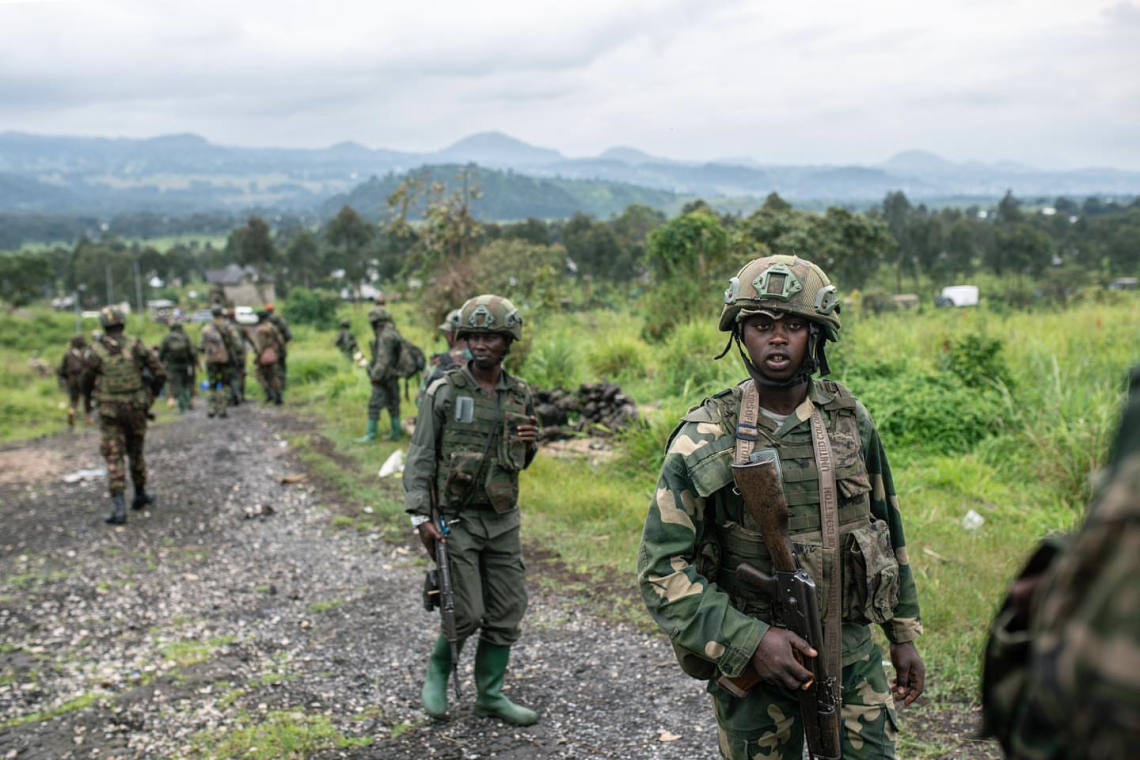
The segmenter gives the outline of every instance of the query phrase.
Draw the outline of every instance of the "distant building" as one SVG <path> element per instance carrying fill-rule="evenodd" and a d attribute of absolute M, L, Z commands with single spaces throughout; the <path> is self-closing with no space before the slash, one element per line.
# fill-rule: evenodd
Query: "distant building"
<path fill-rule="evenodd" d="M 206 278 L 211 287 L 209 295 L 210 306 L 220 306 L 227 307 L 246 306 L 255 307 L 275 301 L 274 277 L 267 275 L 262 275 L 254 267 L 231 264 L 223 269 L 206 271 Z"/>

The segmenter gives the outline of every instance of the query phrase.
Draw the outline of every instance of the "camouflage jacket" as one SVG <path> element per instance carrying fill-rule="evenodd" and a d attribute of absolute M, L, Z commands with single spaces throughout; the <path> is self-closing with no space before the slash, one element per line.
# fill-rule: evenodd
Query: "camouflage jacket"
<path fill-rule="evenodd" d="M 267 318 L 277 329 L 284 343 L 292 342 L 293 336 L 288 324 L 284 318 L 272 312 Z"/>
<path fill-rule="evenodd" d="M 168 333 L 163 339 L 160 345 L 158 359 L 166 366 L 185 370 L 186 366 L 198 364 L 197 351 L 191 339 L 183 334 L 180 339 L 175 337 L 173 333 Z M 179 341 L 184 341 L 188 358 L 184 357 L 177 358 L 173 356 L 174 347 Z"/>
<path fill-rule="evenodd" d="M 380 330 L 375 332 L 371 343 L 372 361 L 369 370 L 370 379 L 374 383 L 379 383 L 388 379 L 392 368 L 397 358 L 401 345 L 399 335 L 393 323 L 389 321 L 384 323 Z"/>
<path fill-rule="evenodd" d="M 164 368 L 150 348 L 141 341 L 127 335 L 120 336 L 117 340 L 109 334 L 104 336 L 99 346 L 92 345 L 88 349 L 86 356 L 87 365 L 81 380 L 81 387 L 101 404 L 133 404 L 143 407 L 149 407 L 153 399 L 151 392 L 142 379 L 143 373 L 147 372 L 160 384 L 165 381 L 166 373 Z M 125 391 L 119 391 L 106 387 L 103 354 L 118 354 L 125 349 L 129 351 L 135 369 L 139 374 L 138 384 Z"/>
<path fill-rule="evenodd" d="M 274 349 L 279 359 L 284 353 L 285 348 L 284 341 L 280 333 L 274 325 L 267 320 L 257 326 L 255 333 L 255 338 L 254 345 L 256 358 L 260 358 L 263 353 L 270 348 Z"/>
<path fill-rule="evenodd" d="M 741 500 L 730 482 L 707 497 L 701 497 L 690 454 L 720 440 L 719 446 L 734 445 L 722 438 L 735 435 L 741 385 L 694 406 L 671 438 L 645 522 L 637 563 L 639 588 L 649 611 L 677 647 L 715 664 L 721 673 L 734 678 L 742 672 L 770 624 L 737 609 L 730 594 L 698 570 L 698 549 L 709 534 L 716 534 L 714 499 Z M 871 483 L 870 515 L 887 523 L 890 541 L 899 565 L 899 594 L 892 619 L 880 626 L 892 644 L 911 641 L 921 633 L 917 592 L 907 555 L 898 503 L 886 454 L 871 417 L 863 405 L 855 401 L 855 413 L 861 444 L 860 455 Z M 776 438 L 809 430 L 812 405 L 821 407 L 834 399 L 821 382 L 810 382 L 807 399 L 775 434 Z M 844 622 L 842 631 L 844 663 L 849 663 L 871 651 L 870 626 Z"/>
<path fill-rule="evenodd" d="M 429 388 L 419 409 L 414 433 L 409 446 L 403 476 L 403 486 L 405 494 L 405 511 L 413 515 L 430 516 L 431 510 L 430 490 L 436 482 L 439 468 L 446 465 L 441 461 L 440 446 L 445 428 L 453 416 L 454 401 L 452 385 L 445 378 L 440 378 Z M 526 416 L 534 416 L 533 399 L 525 383 L 503 371 L 494 390 L 501 398 L 511 391 L 522 391 Z M 522 467 L 529 466 L 537 452 L 537 444 L 528 444 L 526 448 Z M 464 366 L 450 371 L 464 373 L 469 387 L 476 388 L 477 384 L 468 367 Z"/>
<path fill-rule="evenodd" d="M 1026 683 L 1010 713 L 1014 718 L 1010 756 L 1018 760 L 1062 760 L 1135 757 L 1140 736 L 1140 403 L 1133 399 L 1121 426 L 1110 476 L 1090 508 L 1084 524 L 1047 569 L 1032 603 Z"/>
<path fill-rule="evenodd" d="M 358 345 L 355 337 L 350 328 L 341 328 L 336 338 L 336 347 L 346 356 L 351 358 L 358 349 Z"/>
<path fill-rule="evenodd" d="M 240 365 L 244 363 L 247 353 L 247 343 L 250 343 L 249 335 L 241 326 L 234 322 L 228 321 L 226 325 L 232 347 L 232 357 L 235 364 Z"/>

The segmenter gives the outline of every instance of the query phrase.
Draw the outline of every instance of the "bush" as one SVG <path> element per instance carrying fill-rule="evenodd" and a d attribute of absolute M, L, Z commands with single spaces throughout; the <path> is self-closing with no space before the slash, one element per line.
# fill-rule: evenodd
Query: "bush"
<path fill-rule="evenodd" d="M 973 333 L 946 341 L 944 345 L 945 351 L 942 361 L 943 368 L 957 376 L 966 385 L 972 388 L 992 387 L 996 383 L 1004 384 L 1007 388 L 1012 387 L 1013 382 L 1008 368 L 1002 356 L 1004 346 L 1001 340 L 996 338 L 988 338 L 979 334 Z"/>
<path fill-rule="evenodd" d="M 558 387 L 567 388 L 575 387 L 579 384 L 578 371 L 581 364 L 575 345 L 570 339 L 554 335 L 551 339 L 531 344 L 519 374 L 534 388 L 549 389 Z"/>
<path fill-rule="evenodd" d="M 324 330 L 335 329 L 337 322 L 337 310 L 340 304 L 340 299 L 336 294 L 325 291 L 312 290 L 304 288 L 294 288 L 290 293 L 283 306 L 283 313 L 286 319 L 294 323 L 311 325 Z"/>
<path fill-rule="evenodd" d="M 661 353 L 658 377 L 663 386 L 662 390 L 665 395 L 694 399 L 713 393 L 739 382 L 747 374 L 737 357 L 735 347 L 719 361 L 713 360 L 723 349 L 728 335 L 719 331 L 713 321 L 694 321 L 678 326 L 669 336 Z"/>
<path fill-rule="evenodd" d="M 587 363 L 595 377 L 602 379 L 613 379 L 621 376 L 641 378 L 645 376 L 648 362 L 648 349 L 643 343 L 633 338 L 622 337 L 612 341 L 594 344 L 589 351 L 586 358 Z"/>

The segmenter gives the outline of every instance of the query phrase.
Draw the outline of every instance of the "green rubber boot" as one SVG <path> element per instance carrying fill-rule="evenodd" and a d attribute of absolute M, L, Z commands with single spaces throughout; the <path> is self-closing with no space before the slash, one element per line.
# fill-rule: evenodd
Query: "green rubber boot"
<path fill-rule="evenodd" d="M 434 649 L 430 657 L 424 683 L 421 692 L 421 697 L 424 708 L 428 715 L 434 719 L 441 720 L 447 720 L 448 698 L 448 684 L 452 669 L 450 646 L 446 638 L 441 634 L 437 639 Z M 464 641 L 460 640 L 458 644 L 458 650 L 462 649 Z"/>
<path fill-rule="evenodd" d="M 377 435 L 377 426 L 378 420 L 370 418 L 367 424 L 367 431 L 364 436 L 354 440 L 355 443 L 361 444 L 375 442 Z"/>
<path fill-rule="evenodd" d="M 389 440 L 399 440 L 403 438 L 403 432 L 400 425 L 400 418 L 397 416 L 391 418 L 391 427 L 389 437 L 388 435 Z"/>
<path fill-rule="evenodd" d="M 484 717 L 496 717 L 508 723 L 521 726 L 534 725 L 538 720 L 538 714 L 533 710 L 514 704 L 501 693 L 510 654 L 510 646 L 491 644 L 481 639 L 476 652 L 474 673 L 478 693 L 475 706 L 475 714 Z"/>

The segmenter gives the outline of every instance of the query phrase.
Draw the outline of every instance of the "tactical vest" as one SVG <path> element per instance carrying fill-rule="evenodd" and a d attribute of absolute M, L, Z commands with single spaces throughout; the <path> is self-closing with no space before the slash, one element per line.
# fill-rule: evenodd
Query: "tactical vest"
<path fill-rule="evenodd" d="M 94 398 L 101 403 L 127 403 L 134 402 L 149 405 L 139 368 L 135 360 L 135 339 L 123 334 L 117 341 L 105 335 L 103 340 L 92 344 L 92 349 L 101 359 L 101 370 L 96 382 Z M 113 344 L 117 350 L 111 350 Z"/>
<path fill-rule="evenodd" d="M 202 337 L 202 345 L 206 364 L 222 365 L 230 363 L 231 358 L 221 329 L 215 322 L 203 326 Z"/>
<path fill-rule="evenodd" d="M 773 448 L 778 452 L 789 511 L 788 534 L 800 562 L 819 587 L 820 618 L 826 619 L 829 583 L 841 583 L 842 621 L 853 623 L 884 622 L 892 618 L 900 587 L 898 564 L 891 546 L 888 525 L 870 515 L 871 484 L 865 464 L 855 411 L 856 401 L 847 389 L 829 380 L 816 381 L 829 400 L 818 405 L 830 440 L 838 489 L 840 568 L 828 567 L 822 547 L 819 476 L 809 425 L 804 421 L 780 438 L 775 436 L 778 424 L 764 415 L 758 416 L 755 448 Z M 708 580 L 713 580 L 732 597 L 734 606 L 762 620 L 770 621 L 771 605 L 765 596 L 736 580 L 735 568 L 744 561 L 765 572 L 772 572 L 771 561 L 762 536 L 733 488 L 730 467 L 735 447 L 741 392 L 740 386 L 713 397 L 713 403 L 721 409 L 720 424 L 728 434 L 713 443 L 718 458 L 703 457 L 696 479 L 700 495 L 708 498 L 709 531 L 698 550 L 697 567 Z"/>
<path fill-rule="evenodd" d="M 171 332 L 163 340 L 162 353 L 167 356 L 166 363 L 175 366 L 189 365 L 193 359 L 190 340 L 186 335 L 178 332 Z"/>
<path fill-rule="evenodd" d="M 503 373 L 509 387 L 490 396 L 483 393 L 472 379 L 460 369 L 451 369 L 443 377 L 451 388 L 452 403 L 442 431 L 438 451 L 436 483 L 440 504 L 450 508 L 473 507 L 491 507 L 501 514 L 517 507 L 519 473 L 526 465 L 526 444 L 518 440 L 515 431 L 517 425 L 531 422 L 526 410 L 530 392 L 524 382 Z M 502 405 L 496 411 L 496 395 Z"/>

